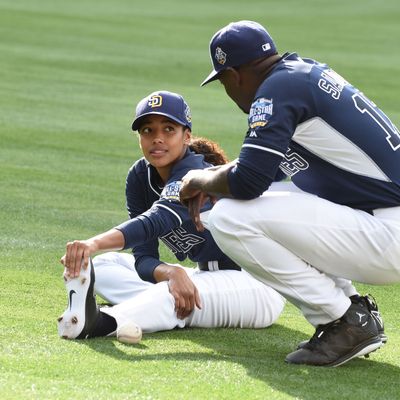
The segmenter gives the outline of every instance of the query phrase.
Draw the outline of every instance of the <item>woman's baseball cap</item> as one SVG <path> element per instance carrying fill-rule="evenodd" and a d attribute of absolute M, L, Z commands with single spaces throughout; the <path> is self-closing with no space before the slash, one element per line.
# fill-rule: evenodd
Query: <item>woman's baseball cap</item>
<path fill-rule="evenodd" d="M 213 66 L 213 70 L 201 84 L 201 87 L 214 80 L 218 79 L 218 74 L 229 67 L 236 67 L 259 58 L 271 56 L 277 53 L 276 47 L 273 40 L 265 28 L 256 22 L 252 21 L 242 20 L 244 21 L 232 22 L 215 33 L 210 42 L 210 55 Z"/>
<path fill-rule="evenodd" d="M 141 121 L 145 116 L 153 114 L 163 115 L 192 130 L 192 120 L 190 108 L 181 95 L 167 91 L 156 91 L 141 100 L 137 105 L 135 118 L 132 124 L 132 130 L 137 131 L 140 127 Z"/>

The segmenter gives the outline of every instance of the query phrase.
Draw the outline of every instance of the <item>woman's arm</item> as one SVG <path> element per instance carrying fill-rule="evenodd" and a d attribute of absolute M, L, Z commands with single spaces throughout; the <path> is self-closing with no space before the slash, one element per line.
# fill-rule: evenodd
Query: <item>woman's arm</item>
<path fill-rule="evenodd" d="M 66 252 L 60 261 L 66 268 L 67 275 L 72 278 L 78 276 L 82 265 L 85 269 L 88 263 L 89 257 L 97 252 L 101 252 L 115 250 L 120 250 L 124 248 L 125 242 L 124 235 L 118 230 L 113 228 L 113 229 L 95 236 L 86 240 L 76 240 L 72 242 L 68 242 L 66 246 Z"/>
<path fill-rule="evenodd" d="M 200 296 L 196 287 L 191 280 L 182 266 L 178 264 L 159 264 L 154 271 L 154 277 L 157 282 L 168 281 L 169 290 L 175 300 L 175 310 L 179 319 L 184 319 L 192 312 L 195 306 L 201 310 L 201 305 Z"/>

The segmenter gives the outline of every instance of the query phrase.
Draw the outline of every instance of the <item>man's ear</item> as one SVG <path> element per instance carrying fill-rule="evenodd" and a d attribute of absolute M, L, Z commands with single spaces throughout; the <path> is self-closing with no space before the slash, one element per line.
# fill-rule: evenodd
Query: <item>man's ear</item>
<path fill-rule="evenodd" d="M 242 82 L 242 78 L 240 72 L 240 70 L 232 67 L 228 67 L 226 70 L 229 75 L 230 73 L 230 78 L 238 87 Z"/>

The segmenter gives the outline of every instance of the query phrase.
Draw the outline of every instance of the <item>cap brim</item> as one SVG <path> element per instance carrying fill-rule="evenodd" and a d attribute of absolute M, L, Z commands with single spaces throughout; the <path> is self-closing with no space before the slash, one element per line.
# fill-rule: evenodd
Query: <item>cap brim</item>
<path fill-rule="evenodd" d="M 203 86 L 217 79 L 220 73 L 220 72 L 213 70 L 201 84 L 200 86 Z"/>
<path fill-rule="evenodd" d="M 156 114 L 157 115 L 162 115 L 176 122 L 181 125 L 189 127 L 191 130 L 191 127 L 186 123 L 171 115 L 166 113 L 156 112 L 149 112 L 141 115 L 133 121 L 132 126 L 132 130 L 135 131 L 139 130 L 141 123 L 142 119 L 147 116 Z"/>

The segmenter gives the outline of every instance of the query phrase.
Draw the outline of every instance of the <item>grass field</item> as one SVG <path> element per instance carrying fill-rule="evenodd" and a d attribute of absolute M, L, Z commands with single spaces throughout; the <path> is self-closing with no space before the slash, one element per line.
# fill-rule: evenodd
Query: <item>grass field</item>
<path fill-rule="evenodd" d="M 313 331 L 294 307 L 288 305 L 276 325 L 264 330 L 183 330 L 146 335 L 140 345 L 128 346 L 111 339 L 69 342 L 58 339 L 55 320 L 65 307 L 66 299 L 58 261 L 68 240 L 85 238 L 113 226 L 126 218 L 124 191 L 125 177 L 129 167 L 140 155 L 136 139 L 129 128 L 137 100 L 154 90 L 165 89 L 182 93 L 192 107 L 195 133 L 209 136 L 220 142 L 232 159 L 238 154 L 246 123 L 246 117 L 238 111 L 217 82 L 200 90 L 199 84 L 210 70 L 207 42 L 218 28 L 233 20 L 253 19 L 267 25 L 281 52 L 292 51 L 327 62 L 384 109 L 396 124 L 400 126 L 400 26 L 400 6 L 398 0 L 372 1 L 273 0 L 269 1 L 205 0 L 200 1 L 74 0 L 0 0 L 0 377 L 0 399 L 219 399 L 400 399 L 400 345 L 399 286 L 371 287 L 358 285 L 361 291 L 375 294 L 385 319 L 389 343 L 369 359 L 357 359 L 336 370 L 288 366 L 283 361 L 286 354 Z M 172 261 L 172 257 L 164 251 L 163 257 Z"/>

